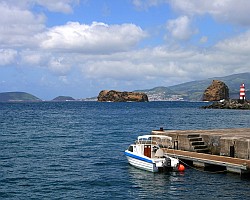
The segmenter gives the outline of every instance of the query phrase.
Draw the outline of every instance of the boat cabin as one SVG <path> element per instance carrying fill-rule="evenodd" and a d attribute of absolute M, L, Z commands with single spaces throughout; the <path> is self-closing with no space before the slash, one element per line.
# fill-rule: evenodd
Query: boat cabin
<path fill-rule="evenodd" d="M 154 136 L 150 135 L 146 135 L 144 136 L 139 136 L 137 141 L 133 144 L 129 146 L 128 151 L 132 152 L 136 154 L 143 155 L 150 158 L 159 157 L 163 157 L 164 155 L 164 153 L 162 149 L 159 148 L 162 147 L 167 148 L 170 146 L 171 142 L 171 138 L 167 136 L 160 136 L 160 137 L 157 135 Z M 166 141 L 163 141 L 164 140 Z"/>

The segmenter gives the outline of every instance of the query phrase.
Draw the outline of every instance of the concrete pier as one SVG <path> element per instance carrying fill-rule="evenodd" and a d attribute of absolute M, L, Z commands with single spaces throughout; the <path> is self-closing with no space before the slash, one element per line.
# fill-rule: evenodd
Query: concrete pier
<path fill-rule="evenodd" d="M 170 149 L 165 149 L 165 151 L 168 155 L 173 156 L 177 156 L 177 157 L 185 162 L 187 161 L 191 161 L 193 166 L 200 167 L 205 168 L 203 169 L 208 169 L 216 171 L 225 171 L 229 172 L 238 173 L 242 175 L 245 174 L 249 174 L 250 172 L 250 160 L 241 159 L 222 156 L 212 155 L 201 153 L 191 152 L 178 150 Z"/>
<path fill-rule="evenodd" d="M 238 173 L 242 174 L 246 174 L 250 173 L 250 128 L 239 128 L 237 129 L 224 129 L 202 130 L 165 130 L 161 129 L 152 131 L 152 134 L 158 134 L 167 135 L 172 137 L 172 145 L 170 149 L 166 149 L 170 155 L 177 156 L 178 158 L 192 163 L 192 165 L 200 167 L 209 168 L 221 169 L 225 171 Z"/>

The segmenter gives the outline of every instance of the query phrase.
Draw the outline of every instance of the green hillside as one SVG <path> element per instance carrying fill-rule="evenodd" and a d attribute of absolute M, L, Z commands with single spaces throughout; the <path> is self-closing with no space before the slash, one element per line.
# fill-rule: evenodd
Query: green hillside
<path fill-rule="evenodd" d="M 15 102 L 23 101 L 27 101 L 32 102 L 36 101 L 40 101 L 42 100 L 28 93 L 22 92 L 3 92 L 5 93 L 0 93 L 0 102 L 8 102 L 17 101 Z"/>
<path fill-rule="evenodd" d="M 247 92 L 246 93 L 247 97 L 249 96 L 250 90 L 250 77 L 250 73 L 241 73 L 223 77 L 216 77 L 198 81 L 194 81 L 181 84 L 168 87 L 158 87 L 151 89 L 145 90 L 141 90 L 141 92 L 145 92 L 149 97 L 149 99 L 154 100 L 158 97 L 158 100 L 177 100 L 181 99 L 191 101 L 200 101 L 202 98 L 203 93 L 206 88 L 212 83 L 212 80 L 219 80 L 224 82 L 229 88 L 230 98 L 238 98 L 239 92 L 239 88 L 242 83 L 245 83 Z"/>
<path fill-rule="evenodd" d="M 181 95 L 178 93 L 174 91 L 168 87 L 164 87 L 162 86 L 160 87 L 156 87 L 152 89 L 144 90 L 137 90 L 134 92 L 143 92 L 147 94 L 148 96 L 149 98 L 150 96 L 151 101 L 154 100 L 167 100 L 171 99 L 175 100 L 179 98 L 182 98 L 183 95 Z"/>

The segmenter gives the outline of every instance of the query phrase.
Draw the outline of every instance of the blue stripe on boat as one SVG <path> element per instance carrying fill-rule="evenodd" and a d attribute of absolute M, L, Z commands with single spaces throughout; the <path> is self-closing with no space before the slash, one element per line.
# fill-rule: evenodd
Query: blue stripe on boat
<path fill-rule="evenodd" d="M 136 159 L 144 161 L 149 163 L 153 163 L 152 160 L 142 157 L 136 155 L 126 152 L 125 151 L 125 155 Z"/>

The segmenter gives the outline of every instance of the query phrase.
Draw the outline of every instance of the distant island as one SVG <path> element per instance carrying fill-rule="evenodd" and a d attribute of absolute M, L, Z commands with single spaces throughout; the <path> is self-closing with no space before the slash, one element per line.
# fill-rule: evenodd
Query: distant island
<path fill-rule="evenodd" d="M 42 100 L 35 96 L 25 92 L 7 92 L 3 93 L 0 93 L 0 102 L 38 102 L 42 101 Z"/>
<path fill-rule="evenodd" d="M 0 93 L 0 102 L 39 102 L 44 101 L 39 98 L 31 94 L 24 92 L 3 92 L 5 93 Z M 69 96 L 59 96 L 50 101 L 55 101 L 59 102 L 66 101 L 76 101 L 75 99 Z"/>
<path fill-rule="evenodd" d="M 61 101 L 59 102 L 64 101 L 77 101 L 75 99 L 69 96 L 59 96 L 55 98 L 51 101 Z"/>

